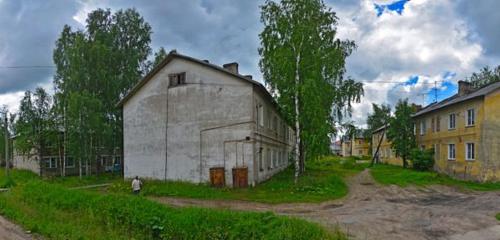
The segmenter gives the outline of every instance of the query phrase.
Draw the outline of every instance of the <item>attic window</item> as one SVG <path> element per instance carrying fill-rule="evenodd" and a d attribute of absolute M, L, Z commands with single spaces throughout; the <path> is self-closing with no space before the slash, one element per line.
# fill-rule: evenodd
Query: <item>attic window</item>
<path fill-rule="evenodd" d="M 169 87 L 174 87 L 179 85 L 183 85 L 186 83 L 185 79 L 186 73 L 184 72 L 179 73 L 169 74 Z"/>

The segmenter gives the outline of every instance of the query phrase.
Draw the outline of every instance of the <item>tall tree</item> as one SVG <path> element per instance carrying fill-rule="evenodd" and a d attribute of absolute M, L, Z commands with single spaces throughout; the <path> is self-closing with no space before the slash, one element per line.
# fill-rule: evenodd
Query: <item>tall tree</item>
<path fill-rule="evenodd" d="M 295 180 L 304 169 L 305 154 L 310 159 L 329 152 L 329 135 L 334 127 L 334 123 L 350 110 L 351 102 L 358 101 L 363 93 L 362 84 L 345 78 L 345 60 L 351 53 L 355 46 L 354 42 L 348 40 L 342 41 L 336 38 L 336 32 L 337 18 L 334 12 L 320 0 L 283 0 L 278 3 L 268 0 L 261 8 L 261 21 L 264 25 L 264 29 L 259 36 L 261 41 L 259 52 L 261 59 L 259 65 L 270 90 L 280 106 L 284 115 L 289 122 L 294 123 L 297 139 L 295 146 Z"/>
<path fill-rule="evenodd" d="M 487 85 L 491 83 L 498 82 L 500 81 L 500 65 L 495 68 L 491 69 L 491 68 L 487 66 L 483 68 L 478 72 L 472 74 L 469 78 L 465 79 L 470 82 L 474 88 L 479 88 L 483 86 Z"/>
<path fill-rule="evenodd" d="M 385 104 L 379 105 L 372 103 L 372 108 L 373 112 L 367 116 L 367 124 L 368 128 L 366 132 L 365 137 L 370 143 L 370 148 L 371 150 L 376 143 L 377 147 L 372 159 L 371 165 L 373 165 L 377 156 L 378 156 L 379 149 L 383 139 L 383 135 L 385 134 L 385 128 L 383 131 L 381 137 L 378 141 L 374 142 L 372 140 L 372 133 L 376 130 L 380 128 L 388 125 L 390 118 L 391 109 L 389 105 L 383 105 Z"/>
<path fill-rule="evenodd" d="M 390 142 L 391 140 L 391 147 L 395 150 L 396 154 L 402 158 L 404 169 L 408 166 L 407 160 L 411 154 L 411 150 L 416 147 L 416 144 L 414 132 L 414 122 L 411 116 L 416 111 L 415 107 L 409 104 L 407 99 L 403 100 L 400 99 L 397 104 L 395 108 L 395 112 L 394 117 L 391 118 L 390 122 L 390 126 L 387 131 L 387 137 Z"/>
<path fill-rule="evenodd" d="M 20 115 L 15 125 L 17 135 L 16 142 L 16 150 L 27 155 L 33 154 L 33 150 L 40 161 L 42 160 L 44 155 L 47 150 L 48 145 L 51 141 L 51 137 L 56 130 L 52 128 L 50 110 L 52 106 L 52 98 L 43 88 L 39 87 L 33 93 L 30 91 L 26 91 L 25 95 L 21 101 L 18 115 Z"/>
<path fill-rule="evenodd" d="M 114 106 L 119 100 L 148 71 L 148 57 L 151 52 L 150 44 L 151 27 L 135 9 L 120 10 L 113 14 L 109 9 L 97 9 L 88 15 L 85 29 L 74 31 L 68 26 L 64 26 L 53 53 L 53 57 L 56 67 L 54 82 L 56 88 L 57 118 L 61 120 L 65 129 L 65 149 L 76 149 L 68 144 L 76 143 L 79 139 L 92 140 L 92 144 L 85 144 L 81 146 L 88 149 L 77 149 L 89 157 L 99 156 L 102 152 L 117 154 L 116 150 L 122 147 L 122 119 L 121 110 Z M 100 129 L 85 125 L 85 129 L 78 129 L 73 127 L 85 123 L 78 122 L 95 116 L 99 121 L 93 121 L 103 129 Z M 85 106 L 86 115 L 79 116 L 75 115 L 80 107 L 86 103 L 93 103 L 97 106 Z"/>

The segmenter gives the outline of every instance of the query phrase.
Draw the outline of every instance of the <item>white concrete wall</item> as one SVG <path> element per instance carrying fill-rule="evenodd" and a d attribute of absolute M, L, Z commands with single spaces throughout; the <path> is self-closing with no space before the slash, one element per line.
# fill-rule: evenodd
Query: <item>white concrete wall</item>
<path fill-rule="evenodd" d="M 13 155 L 13 168 L 20 169 L 29 170 L 39 175 L 40 173 L 40 164 L 35 154 L 30 157 L 26 155 L 21 155 L 16 152 L 18 151 L 15 151 Z"/>

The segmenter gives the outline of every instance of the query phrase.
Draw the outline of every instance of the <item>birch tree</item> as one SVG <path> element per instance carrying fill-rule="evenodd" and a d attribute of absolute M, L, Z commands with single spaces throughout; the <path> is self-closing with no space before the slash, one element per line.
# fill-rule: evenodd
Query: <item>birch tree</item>
<path fill-rule="evenodd" d="M 279 105 L 284 116 L 289 123 L 293 123 L 296 132 L 295 155 L 295 181 L 305 169 L 304 158 L 313 159 L 323 154 L 329 154 L 329 134 L 334 130 L 334 123 L 350 112 L 351 102 L 359 101 L 363 91 L 362 84 L 345 77 L 345 60 L 351 53 L 355 47 L 354 41 L 346 40 L 342 41 L 336 38 L 336 32 L 337 18 L 334 12 L 320 0 L 285 0 L 278 2 L 268 0 L 261 8 L 261 20 L 265 29 L 259 34 L 261 45 L 259 52 L 261 59 L 259 64 L 267 85 Z"/>

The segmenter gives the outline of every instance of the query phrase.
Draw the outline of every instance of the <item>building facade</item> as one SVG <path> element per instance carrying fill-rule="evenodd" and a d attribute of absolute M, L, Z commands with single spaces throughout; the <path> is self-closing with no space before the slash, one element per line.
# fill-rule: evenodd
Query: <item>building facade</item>
<path fill-rule="evenodd" d="M 372 156 L 374 156 L 379 163 L 383 163 L 388 164 L 403 166 L 403 163 L 401 158 L 397 156 L 395 152 L 392 148 L 391 143 L 387 138 L 386 132 L 387 128 L 385 126 L 375 130 L 372 134 Z M 378 147 L 378 152 L 376 151 Z"/>
<path fill-rule="evenodd" d="M 351 139 L 349 138 L 343 138 L 341 148 L 341 152 L 342 156 L 346 157 L 351 156 L 363 157 L 364 156 L 369 156 L 370 147 L 370 143 L 364 137 L 358 136 Z"/>
<path fill-rule="evenodd" d="M 129 178 L 137 176 L 154 179 L 187 181 L 198 183 L 208 182 L 210 178 L 210 169 L 217 167 L 224 169 L 225 184 L 229 186 L 233 184 L 232 168 L 247 168 L 248 185 L 254 185 L 267 179 L 288 166 L 295 140 L 294 131 L 284 120 L 279 113 L 277 105 L 263 85 L 248 76 L 239 75 L 237 63 L 226 64 L 222 67 L 172 51 L 155 69 L 142 80 L 117 104 L 123 108 L 124 150 L 124 177 Z"/>
<path fill-rule="evenodd" d="M 500 82 L 494 83 L 478 89 L 472 89 L 468 82 L 459 81 L 459 91 L 456 95 L 437 103 L 431 104 L 414 114 L 416 139 L 419 147 L 423 149 L 433 148 L 435 153 L 435 170 L 460 179 L 479 181 L 500 181 Z"/>

